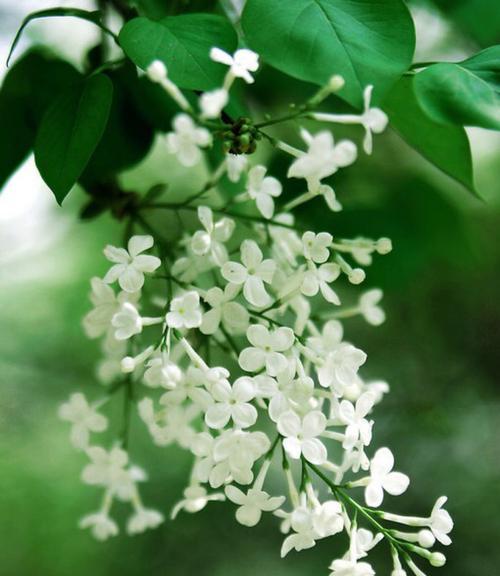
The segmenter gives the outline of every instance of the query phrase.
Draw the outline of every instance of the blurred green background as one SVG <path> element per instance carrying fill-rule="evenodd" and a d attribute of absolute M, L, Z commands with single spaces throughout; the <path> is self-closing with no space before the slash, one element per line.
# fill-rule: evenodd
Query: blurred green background
<path fill-rule="evenodd" d="M 357 321 L 346 323 L 347 337 L 369 353 L 364 376 L 389 381 L 392 392 L 377 409 L 374 445 L 391 445 L 400 469 L 410 475 L 413 482 L 404 498 L 389 500 L 391 510 L 427 515 L 436 498 L 446 493 L 456 525 L 445 568 L 425 571 L 450 576 L 494 576 L 499 573 L 500 499 L 500 150 L 498 135 L 471 129 L 478 188 L 484 199 L 479 200 L 431 167 L 391 132 L 376 139 L 374 157 L 364 158 L 333 181 L 345 211 L 331 217 L 319 200 L 304 211 L 304 219 L 339 236 L 391 236 L 395 249 L 389 256 L 377 259 L 368 272 L 366 285 L 383 287 L 387 322 L 377 330 Z M 276 519 L 266 518 L 252 530 L 235 523 L 231 506 L 215 503 L 196 515 L 181 514 L 174 523 L 168 521 L 158 530 L 131 538 L 122 535 L 103 544 L 77 528 L 78 519 L 98 506 L 99 490 L 83 486 L 78 478 L 85 459 L 69 447 L 67 426 L 57 419 L 57 405 L 77 389 L 96 397 L 102 389 L 93 375 L 99 345 L 85 339 L 79 322 L 88 309 L 89 278 L 106 270 L 101 247 L 121 240 L 121 226 L 106 216 L 85 224 L 76 218 L 85 196 L 76 190 L 60 210 L 28 159 L 0 197 L 0 576 L 167 575 L 231 576 L 328 574 L 327 564 L 346 547 L 343 538 L 322 540 L 314 549 L 279 560 L 281 537 Z M 418 59 L 459 57 L 500 38 L 498 2 L 483 0 L 438 3 L 444 12 L 419 4 L 415 9 L 419 42 Z M 146 503 L 167 513 L 180 497 L 190 472 L 190 458 L 177 448 L 152 448 L 142 424 L 134 417 L 130 451 L 134 461 L 148 470 L 151 479 L 141 489 Z M 92 39 L 94 31 L 73 21 L 72 43 L 68 43 L 68 23 L 34 24 L 27 42 L 43 38 L 74 59 Z M 255 88 L 257 98 L 282 106 L 304 87 L 264 70 Z M 3 61 L 12 34 L 25 12 L 41 7 L 39 2 L 0 0 L 0 55 Z M 125 185 L 143 190 L 165 176 L 165 157 L 160 147 L 143 166 L 122 177 Z M 383 544 L 375 551 L 377 574 L 390 574 L 389 554 Z M 175 182 L 181 172 L 172 163 L 166 180 Z M 282 176 L 283 165 L 274 165 L 275 174 Z M 353 288 L 347 296 L 354 300 L 359 293 Z M 117 512 L 122 526 L 125 507 Z"/>

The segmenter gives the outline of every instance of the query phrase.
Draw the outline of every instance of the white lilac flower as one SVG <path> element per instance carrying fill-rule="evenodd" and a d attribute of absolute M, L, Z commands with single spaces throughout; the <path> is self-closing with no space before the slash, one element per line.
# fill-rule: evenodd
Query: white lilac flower
<path fill-rule="evenodd" d="M 231 419 L 236 428 L 247 428 L 255 423 L 257 419 L 257 409 L 249 403 L 255 396 L 255 390 L 251 379 L 247 377 L 241 377 L 236 380 L 232 387 L 228 382 L 224 382 L 214 385 L 211 389 L 211 393 L 215 401 L 208 409 L 205 414 L 205 422 L 210 428 L 221 429 L 225 427 Z"/>
<path fill-rule="evenodd" d="M 164 520 L 164 516 L 158 511 L 151 509 L 147 509 L 140 506 L 128 520 L 127 525 L 127 530 L 128 534 L 132 535 L 141 533 L 149 529 L 153 529 L 160 525 Z"/>
<path fill-rule="evenodd" d="M 364 352 L 350 344 L 346 343 L 341 343 L 338 347 L 328 354 L 324 362 L 317 367 L 318 378 L 321 386 L 328 387 L 332 387 L 336 393 L 341 394 L 345 387 L 349 387 L 356 382 L 357 373 L 361 365 L 365 362 L 367 357 Z"/>
<path fill-rule="evenodd" d="M 227 90 L 223 88 L 219 88 L 202 94 L 199 99 L 199 103 L 201 112 L 201 117 L 211 119 L 219 117 L 223 109 L 227 104 L 229 100 L 229 95 Z"/>
<path fill-rule="evenodd" d="M 304 233 L 302 237 L 303 251 L 305 258 L 319 264 L 325 263 L 329 258 L 329 247 L 331 246 L 333 239 L 332 235 L 326 232 L 320 232 L 319 234 L 309 231 Z"/>
<path fill-rule="evenodd" d="M 184 328 L 188 329 L 200 327 L 202 320 L 202 315 L 200 307 L 199 296 L 198 292 L 194 291 L 190 291 L 173 299 L 170 305 L 170 310 L 166 316 L 166 322 L 169 327 L 175 329 Z"/>
<path fill-rule="evenodd" d="M 344 167 L 351 164 L 356 160 L 357 150 L 353 142 L 344 139 L 335 145 L 332 134 L 328 131 L 322 131 L 313 136 L 304 129 L 301 132 L 302 137 L 308 146 L 308 151 L 301 154 L 291 165 L 287 174 L 288 177 L 302 178 L 306 179 L 309 191 L 316 194 L 321 183 L 321 180 L 335 173 L 340 167 Z"/>
<path fill-rule="evenodd" d="M 248 174 L 247 191 L 249 197 L 254 200 L 259 211 L 265 218 L 270 219 L 274 213 L 274 198 L 280 196 L 282 192 L 282 184 L 275 178 L 270 176 L 266 176 L 266 166 L 258 165 L 250 169 Z"/>
<path fill-rule="evenodd" d="M 222 276 L 229 282 L 237 286 L 243 286 L 243 294 L 246 300 L 251 304 L 258 307 L 262 307 L 270 304 L 270 297 L 264 285 L 265 283 L 271 284 L 276 268 L 276 263 L 271 259 L 263 259 L 262 252 L 256 243 L 252 240 L 246 240 L 242 242 L 240 250 L 242 263 L 232 262 L 226 262 L 221 269 Z"/>
<path fill-rule="evenodd" d="M 378 289 L 373 289 L 366 292 L 360 297 L 359 304 L 359 309 L 361 314 L 368 323 L 375 326 L 382 324 L 385 320 L 385 314 L 383 309 L 378 304 L 382 298 L 383 294 L 382 290 Z"/>
<path fill-rule="evenodd" d="M 442 544 L 447 546 L 451 544 L 451 539 L 448 535 L 454 527 L 453 521 L 450 515 L 443 507 L 447 500 L 447 497 L 441 496 L 436 502 L 432 510 L 428 525 L 437 540 Z"/>
<path fill-rule="evenodd" d="M 249 84 L 253 83 L 254 79 L 250 72 L 254 72 L 258 70 L 259 64 L 259 58 L 257 54 L 251 50 L 247 49 L 238 49 L 232 56 L 226 52 L 219 48 L 213 47 L 210 52 L 210 57 L 213 61 L 221 63 L 230 67 L 228 74 L 229 78 L 225 81 L 225 88 L 228 89 L 234 78 L 242 78 Z"/>
<path fill-rule="evenodd" d="M 243 172 L 247 169 L 248 165 L 248 157 L 244 155 L 226 154 L 226 162 L 227 176 L 230 181 L 235 183 L 239 181 Z"/>
<path fill-rule="evenodd" d="M 336 305 L 340 305 L 340 300 L 337 294 L 329 285 L 339 277 L 340 273 L 340 267 L 334 263 L 327 263 L 323 264 L 318 267 L 309 261 L 307 270 L 304 274 L 301 286 L 301 292 L 306 296 L 311 297 L 317 295 L 320 291 L 326 301 Z"/>
<path fill-rule="evenodd" d="M 175 505 L 171 512 L 170 518 L 174 520 L 180 511 L 183 510 L 190 513 L 195 513 L 202 510 L 211 501 L 224 501 L 225 497 L 223 493 L 218 493 L 208 494 L 206 489 L 204 487 L 197 484 L 192 484 L 185 489 L 183 494 L 184 498 L 178 502 Z"/>
<path fill-rule="evenodd" d="M 334 500 L 330 500 L 315 506 L 312 518 L 314 531 L 319 538 L 329 537 L 342 531 L 344 527 L 343 509 L 339 501 Z"/>
<path fill-rule="evenodd" d="M 139 404 L 139 414 L 141 418 L 146 424 L 154 442 L 159 446 L 165 446 L 176 443 L 183 448 L 189 448 L 193 439 L 196 434 L 195 430 L 191 424 L 200 414 L 200 409 L 197 405 L 193 404 L 185 406 L 181 405 L 169 405 L 156 413 L 151 398 L 144 398 Z"/>
<path fill-rule="evenodd" d="M 333 561 L 329 567 L 331 571 L 329 576 L 374 576 L 375 572 L 370 564 L 363 562 L 359 562 L 356 560 L 338 559 Z"/>
<path fill-rule="evenodd" d="M 244 349 L 239 356 L 239 363 L 242 369 L 249 372 L 256 372 L 265 367 L 267 372 L 271 376 L 275 376 L 286 369 L 289 362 L 283 352 L 288 351 L 292 347 L 295 337 L 292 329 L 287 327 L 281 327 L 271 330 L 260 324 L 254 324 L 249 327 L 247 331 L 247 337 L 252 346 Z"/>
<path fill-rule="evenodd" d="M 405 474 L 393 471 L 394 459 L 392 452 L 387 448 L 380 448 L 375 454 L 370 464 L 370 476 L 369 481 L 365 489 L 365 500 L 368 506 L 375 507 L 379 507 L 383 501 L 385 491 L 394 496 L 400 495 L 405 492 L 409 484 L 409 478 Z"/>
<path fill-rule="evenodd" d="M 166 351 L 162 351 L 156 356 L 152 358 L 147 362 L 144 377 L 144 383 L 148 386 L 152 388 L 160 387 L 168 389 L 174 389 L 180 384 L 183 375 L 179 366 L 170 360 Z"/>
<path fill-rule="evenodd" d="M 280 554 L 283 559 L 292 549 L 299 551 L 310 548 L 314 546 L 317 535 L 314 529 L 313 522 L 313 512 L 304 506 L 294 508 L 290 518 L 290 526 L 294 532 L 285 538 L 281 550 Z"/>
<path fill-rule="evenodd" d="M 371 154 L 373 147 L 373 133 L 378 134 L 384 131 L 388 123 L 388 116 L 379 108 L 375 107 L 371 108 L 371 97 L 373 89 L 373 85 L 367 85 L 363 93 L 364 108 L 363 113 L 358 115 L 354 114 L 344 114 L 346 115 L 323 113 L 314 113 L 310 116 L 318 121 L 327 122 L 332 122 L 344 124 L 361 124 L 365 131 L 365 136 L 363 142 L 363 148 L 367 154 Z"/>
<path fill-rule="evenodd" d="M 135 470 L 130 470 L 126 468 L 128 464 L 128 454 L 122 449 L 115 447 L 108 451 L 98 446 L 94 446 L 87 449 L 87 454 L 91 462 L 85 466 L 82 472 L 82 479 L 84 483 L 106 487 L 113 491 L 115 495 L 124 500 L 130 499 L 134 493 Z"/>
<path fill-rule="evenodd" d="M 174 131 L 167 134 L 166 139 L 167 149 L 171 154 L 175 154 L 182 165 L 187 167 L 191 167 L 195 165 L 200 161 L 202 156 L 200 149 L 208 146 L 213 142 L 209 131 L 196 125 L 188 114 L 178 114 L 173 121 L 173 125 Z"/>
<path fill-rule="evenodd" d="M 291 459 L 298 459 L 303 455 L 305 459 L 313 464 L 321 465 L 327 460 L 327 451 L 324 445 L 318 438 L 324 431 L 326 427 L 326 419 L 323 413 L 317 410 L 314 410 L 305 415 L 302 420 L 294 411 L 289 411 L 284 413 L 279 417 L 277 425 L 279 433 L 285 437 L 283 441 L 283 447 Z"/>
<path fill-rule="evenodd" d="M 248 432 L 241 430 L 227 430 L 217 437 L 214 443 L 213 450 L 213 457 L 215 465 L 210 472 L 209 478 L 209 482 L 212 488 L 217 488 L 223 484 L 231 478 L 236 482 L 240 484 L 246 485 L 251 483 L 253 479 L 253 473 L 252 468 L 256 460 L 265 454 L 268 450 L 270 446 L 270 442 L 267 436 L 262 432 Z"/>
<path fill-rule="evenodd" d="M 329 320 L 324 324 L 323 329 L 320 335 L 312 336 L 308 337 L 307 341 L 307 345 L 320 355 L 325 355 L 337 349 L 342 341 L 343 335 L 343 328 L 341 323 L 337 320 Z"/>
<path fill-rule="evenodd" d="M 134 293 L 140 290 L 144 283 L 144 274 L 154 272 L 161 264 L 161 260 L 154 256 L 142 254 L 145 250 L 149 249 L 154 245 L 154 240 L 152 236 L 146 235 L 143 236 L 137 235 L 131 237 L 128 243 L 127 250 L 109 245 L 104 249 L 104 254 L 108 260 L 114 263 L 102 280 L 106 283 L 112 283 L 118 280 L 120 287 L 126 292 Z"/>
<path fill-rule="evenodd" d="M 121 292 L 117 295 L 111 287 L 100 278 L 95 277 L 91 279 L 91 290 L 90 299 L 94 307 L 91 311 L 86 314 L 83 320 L 83 326 L 87 336 L 90 338 L 97 338 L 107 333 L 111 325 L 111 320 L 113 316 L 119 309 L 122 303 L 128 301 L 134 304 L 137 299 L 138 293 Z"/>
<path fill-rule="evenodd" d="M 228 284 L 224 290 L 218 287 L 214 287 L 210 289 L 204 294 L 203 299 L 212 307 L 209 311 L 204 313 L 200 330 L 204 334 L 210 335 L 215 333 L 218 329 L 221 323 L 228 332 L 233 333 L 244 333 L 248 327 L 249 321 L 249 315 L 247 310 L 241 304 L 232 301 L 239 291 L 238 287 L 232 284 Z"/>
<path fill-rule="evenodd" d="M 126 340 L 137 334 L 141 333 L 144 326 L 148 326 L 164 322 L 162 318 L 141 317 L 136 307 L 129 302 L 124 302 L 117 313 L 115 313 L 111 320 L 111 324 L 114 329 L 114 336 L 116 340 Z"/>
<path fill-rule="evenodd" d="M 366 392 L 360 396 L 356 402 L 355 406 L 347 400 L 341 400 L 338 410 L 339 421 L 346 425 L 345 438 L 343 442 L 343 446 L 346 450 L 350 450 L 360 441 L 364 446 L 368 446 L 371 442 L 373 421 L 369 421 L 365 418 L 371 411 L 373 407 L 375 398 L 372 393 Z"/>
<path fill-rule="evenodd" d="M 227 250 L 224 243 L 228 241 L 232 234 L 235 226 L 234 221 L 228 218 L 223 218 L 214 223 L 212 210 L 204 205 L 198 208 L 198 217 L 205 230 L 195 232 L 191 241 L 191 250 L 198 256 L 202 256 L 209 254 L 213 257 L 214 261 L 218 266 L 222 266 L 228 259 Z"/>
<path fill-rule="evenodd" d="M 117 524 L 111 519 L 107 513 L 99 511 L 99 512 L 87 515 L 82 518 L 79 523 L 79 527 L 83 529 L 90 528 L 93 536 L 98 540 L 103 541 L 107 540 L 110 537 L 118 535 L 119 531 Z"/>
<path fill-rule="evenodd" d="M 59 417 L 64 420 L 70 422 L 72 426 L 70 438 L 73 445 L 79 449 L 84 449 L 88 446 L 89 440 L 90 432 L 101 432 L 106 430 L 108 423 L 106 418 L 97 412 L 95 408 L 90 405 L 82 393 L 75 393 L 70 396 L 69 402 L 63 404 L 59 409 Z"/>
<path fill-rule="evenodd" d="M 246 493 L 232 485 L 225 486 L 225 493 L 228 499 L 239 506 L 236 511 L 236 518 L 239 523 L 246 526 L 251 527 L 255 526 L 261 519 L 262 512 L 272 512 L 281 506 L 286 498 L 282 496 L 272 497 L 266 492 L 260 489 L 250 488 Z"/>

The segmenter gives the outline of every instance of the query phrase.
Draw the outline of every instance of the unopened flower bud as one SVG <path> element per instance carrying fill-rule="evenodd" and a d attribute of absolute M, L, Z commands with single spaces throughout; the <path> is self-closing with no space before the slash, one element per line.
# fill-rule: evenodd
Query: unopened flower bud
<path fill-rule="evenodd" d="M 167 77 L 167 69 L 165 65 L 162 61 L 158 60 L 154 60 L 148 67 L 146 71 L 149 78 L 151 80 L 154 82 L 160 82 Z"/>
<path fill-rule="evenodd" d="M 130 373 L 134 371 L 136 364 L 135 360 L 133 357 L 127 356 L 128 357 L 124 357 L 121 361 L 121 368 L 122 372 L 126 373 Z"/>
<path fill-rule="evenodd" d="M 387 254 L 392 251 L 392 241 L 388 238 L 383 237 L 379 239 L 378 239 L 376 243 L 376 250 L 379 254 L 383 255 Z"/>
<path fill-rule="evenodd" d="M 421 530 L 418 534 L 418 541 L 419 545 L 425 548 L 430 548 L 434 545 L 435 541 L 435 538 L 432 532 L 429 530 L 423 529 L 425 530 Z"/>
<path fill-rule="evenodd" d="M 328 85 L 331 91 L 335 92 L 339 90 L 345 85 L 345 81 L 343 77 L 340 75 L 333 75 L 330 79 Z"/>
<path fill-rule="evenodd" d="M 361 283 L 365 280 L 366 275 L 363 269 L 359 268 L 354 268 L 348 276 L 348 278 L 349 282 L 356 285 Z"/>
<path fill-rule="evenodd" d="M 440 567 L 444 566 L 446 562 L 446 558 L 445 555 L 439 552 L 435 552 L 430 555 L 429 560 L 430 564 L 435 567 Z"/>

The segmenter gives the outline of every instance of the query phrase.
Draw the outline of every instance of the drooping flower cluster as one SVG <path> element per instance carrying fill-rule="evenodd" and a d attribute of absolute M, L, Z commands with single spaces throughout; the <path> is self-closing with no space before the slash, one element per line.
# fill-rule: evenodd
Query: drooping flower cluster
<path fill-rule="evenodd" d="M 80 521 L 100 540 L 116 535 L 119 529 L 110 514 L 114 500 L 129 502 L 134 510 L 126 528 L 131 535 L 162 523 L 163 513 L 143 507 L 137 484 L 146 479 L 144 471 L 128 462 L 127 432 L 108 449 L 100 448 L 92 436 L 107 429 L 107 419 L 97 411 L 121 389 L 128 401 L 140 397 L 136 408 L 154 443 L 161 448 L 176 443 L 194 456 L 190 481 L 171 515 L 202 510 L 209 502 L 227 499 L 236 505 L 236 521 L 254 527 L 266 511 L 281 519 L 281 531 L 286 535 L 280 554 L 312 548 L 319 539 L 346 534 L 350 542 L 345 557 L 331 561 L 331 576 L 369 576 L 376 573 L 365 557 L 384 538 L 390 546 L 394 564 L 393 576 L 405 576 L 402 561 L 416 575 L 423 574 L 409 555 L 413 552 L 438 567 L 446 562 L 442 553 L 430 551 L 436 540 L 448 546 L 453 523 L 440 498 L 428 518 L 406 517 L 379 510 L 387 495 L 398 496 L 407 490 L 410 478 L 394 469 L 394 456 L 388 447 L 372 450 L 374 408 L 388 391 L 386 382 L 365 380 L 361 372 L 368 356 L 345 338 L 341 320 L 358 315 L 375 327 L 384 321 L 379 288 L 362 292 L 357 305 L 344 306 L 346 286 L 362 284 L 374 254 L 387 254 L 392 248 L 390 239 L 338 239 L 329 232 L 303 229 L 292 209 L 321 195 L 334 213 L 342 208 L 327 178 L 356 160 L 357 146 L 350 140 L 335 142 L 330 131 L 300 132 L 307 149 L 301 150 L 267 136 L 248 120 L 237 120 L 232 147 L 252 150 L 250 139 L 261 133 L 278 149 L 292 156 L 287 177 L 304 179 L 306 192 L 284 204 L 279 201 L 285 187 L 261 165 L 253 166 L 243 154 L 228 154 L 201 192 L 177 204 L 144 200 L 131 224 L 149 233 L 131 235 L 126 249 L 107 245 L 103 254 L 113 264 L 103 279 L 92 279 L 92 309 L 83 321 L 89 338 L 103 337 L 104 358 L 97 373 L 108 388 L 108 396 L 91 405 L 82 394 L 74 394 L 60 410 L 60 417 L 72 424 L 71 442 L 90 459 L 81 476 L 84 482 L 104 489 L 102 508 Z M 173 121 L 174 131 L 167 135 L 167 149 L 188 167 L 200 161 L 203 147 L 212 144 L 212 133 L 228 137 L 215 121 L 228 101 L 230 88 L 237 77 L 253 83 L 259 57 L 248 50 L 239 50 L 232 56 L 214 47 L 211 58 L 230 67 L 222 87 L 200 96 L 200 112 L 196 114 L 182 92 L 173 84 L 163 63 L 154 62 L 148 76 L 162 85 L 183 110 Z M 380 133 L 388 122 L 383 112 L 370 106 L 372 87 L 365 89 L 365 109 L 361 115 L 334 115 L 312 111 L 328 94 L 343 87 L 337 76 L 302 108 L 303 115 L 324 122 L 360 123 L 365 129 L 364 150 L 372 152 L 372 133 Z M 192 213 L 192 228 L 166 250 L 162 239 L 146 221 L 151 210 Z M 200 203 L 202 195 L 225 177 L 240 184 L 241 192 L 227 202 Z M 405 525 L 417 531 L 402 531 L 382 525 L 383 521 Z M 329 491 L 325 498 L 319 488 L 323 483 Z M 358 488 L 364 488 L 364 503 L 360 502 Z M 159 256 L 144 252 L 155 249 Z"/>

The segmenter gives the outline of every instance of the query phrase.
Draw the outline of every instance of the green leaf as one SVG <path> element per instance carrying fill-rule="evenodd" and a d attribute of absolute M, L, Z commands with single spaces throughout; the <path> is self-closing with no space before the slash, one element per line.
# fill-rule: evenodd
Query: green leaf
<path fill-rule="evenodd" d="M 163 61 L 168 69 L 169 77 L 181 88 L 187 89 L 208 90 L 221 85 L 225 72 L 225 67 L 212 61 L 209 56 L 210 49 L 215 46 L 232 53 L 237 45 L 236 33 L 224 17 L 211 14 L 186 14 L 164 18 L 159 23 L 142 17 L 130 21 L 122 29 L 119 36 L 120 44 L 127 55 L 138 67 L 145 69 L 156 59 Z"/>
<path fill-rule="evenodd" d="M 102 15 L 100 11 L 89 11 L 76 8 L 72 8 L 56 7 L 58 8 L 47 9 L 35 12 L 28 15 L 23 21 L 15 37 L 8 55 L 7 62 L 8 67 L 12 55 L 18 43 L 25 28 L 32 20 L 50 17 L 75 17 L 86 20 L 95 24 L 116 39 L 116 37 L 114 33 L 106 27 L 102 20 Z"/>
<path fill-rule="evenodd" d="M 417 74 L 415 78 L 415 89 L 418 100 L 425 111 L 438 122 L 481 127 L 491 129 L 500 130 L 500 45 L 488 48 L 468 59 L 458 63 L 441 63 L 430 66 Z"/>
<path fill-rule="evenodd" d="M 470 147 L 466 132 L 462 127 L 445 125 L 436 122 L 427 116 L 419 104 L 414 92 L 413 77 L 402 77 L 387 96 L 384 102 L 383 106 L 389 116 L 391 126 L 397 131 L 408 144 L 414 148 L 439 169 L 462 184 L 475 194 L 472 159 Z"/>
<path fill-rule="evenodd" d="M 134 165 L 143 159 L 149 151 L 153 141 L 154 129 L 145 117 L 142 108 L 150 105 L 141 97 L 143 92 L 142 83 L 137 76 L 136 69 L 130 62 L 128 65 L 112 71 L 107 74 L 113 84 L 113 96 L 108 121 L 104 133 L 80 179 L 84 184 L 97 181 L 105 181 L 111 178 L 119 172 Z"/>
<path fill-rule="evenodd" d="M 64 88 L 77 82 L 82 76 L 69 63 L 37 50 L 32 50 L 26 54 L 11 68 L 6 76 L 0 92 L 0 155 L 0 188 L 28 155 L 34 144 L 37 128 L 45 110 L 57 94 Z"/>
<path fill-rule="evenodd" d="M 364 0 L 248 0 L 242 16 L 242 25 L 248 45 L 274 67 L 294 77 L 323 86 L 333 74 L 341 74 L 347 83 L 338 95 L 358 108 L 362 105 L 362 93 L 365 86 L 372 83 L 375 87 L 374 95 L 378 100 L 411 64 L 415 42 L 413 22 L 407 8 L 401 0 L 381 0 L 377 2 Z"/>
<path fill-rule="evenodd" d="M 54 193 L 58 202 L 61 203 L 83 171 L 102 136 L 107 122 L 112 100 L 113 84 L 104 74 L 97 74 L 89 77 L 82 83 L 67 90 L 57 98 L 44 114 L 35 142 L 35 158 L 36 164 L 44 180 Z"/>

